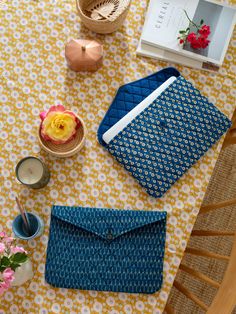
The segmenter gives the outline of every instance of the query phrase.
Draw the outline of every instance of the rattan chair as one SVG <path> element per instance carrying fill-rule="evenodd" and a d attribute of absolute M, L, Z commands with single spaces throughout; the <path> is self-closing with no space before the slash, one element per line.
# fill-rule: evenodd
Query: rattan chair
<path fill-rule="evenodd" d="M 209 307 L 186 287 L 176 280 L 174 282 L 174 287 L 201 308 L 206 311 L 207 314 L 231 314 L 233 309 L 236 304 L 236 232 L 206 230 L 194 230 L 190 236 L 207 237 L 218 236 L 223 237 L 230 236 L 234 236 L 234 242 L 230 257 L 212 252 L 206 250 L 187 247 L 184 254 L 192 254 L 197 256 L 201 256 L 209 258 L 222 260 L 228 263 L 227 269 L 224 275 L 223 281 L 220 284 L 199 271 L 189 267 L 181 262 L 179 270 L 184 272 L 218 289 L 217 293 L 212 303 Z M 228 206 L 236 205 L 236 197 L 234 199 L 210 205 L 203 206 L 200 211 L 200 215 L 220 208 Z M 165 310 L 166 314 L 173 314 L 177 312 L 167 303 Z"/>

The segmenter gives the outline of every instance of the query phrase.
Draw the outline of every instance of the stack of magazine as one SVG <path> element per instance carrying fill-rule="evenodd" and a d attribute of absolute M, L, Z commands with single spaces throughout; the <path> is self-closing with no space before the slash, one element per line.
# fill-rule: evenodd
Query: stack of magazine
<path fill-rule="evenodd" d="M 217 72 L 222 64 L 225 56 L 234 27 L 236 18 L 236 8 L 228 5 L 210 0 L 150 0 L 142 33 L 137 50 L 137 54 L 144 56 L 181 64 L 192 67 Z M 198 25 L 203 18 L 205 24 L 210 26 L 211 32 L 209 37 L 210 43 L 208 47 L 204 49 L 194 49 L 187 45 L 182 46 L 177 39 L 179 35 L 179 30 L 185 29 L 189 26 L 189 22 L 184 12 L 185 9 L 190 19 Z"/>

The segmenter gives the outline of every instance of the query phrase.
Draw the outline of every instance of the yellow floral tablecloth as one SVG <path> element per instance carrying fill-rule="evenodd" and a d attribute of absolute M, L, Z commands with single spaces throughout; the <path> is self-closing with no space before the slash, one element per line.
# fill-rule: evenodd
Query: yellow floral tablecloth
<path fill-rule="evenodd" d="M 1 147 L 0 162 L 1 167 L 0 198 L 0 231 L 5 230 L 10 234 L 12 220 L 18 214 L 14 199 L 17 193 L 28 210 L 39 214 L 45 222 L 45 232 L 40 238 L 22 243 L 29 252 L 32 260 L 35 274 L 32 280 L 19 287 L 12 288 L 0 298 L 0 314 L 18 313 L 22 314 L 35 313 L 45 314 L 50 313 L 80 313 L 84 314 L 93 313 L 162 313 L 186 245 L 188 240 L 222 144 L 222 140 L 216 145 L 193 167 L 160 199 L 155 199 L 148 196 L 138 184 L 97 142 L 96 133 L 100 122 L 120 85 L 145 76 L 168 65 L 163 62 L 137 57 L 135 52 L 144 20 L 144 13 L 148 3 L 144 0 L 133 0 L 128 17 L 123 27 L 113 34 L 104 36 L 93 33 L 85 29 L 78 18 L 73 0 L 0 0 L 0 72 L 1 76 L 0 91 L 0 143 Z M 54 203 L 59 204 L 131 209 L 166 210 L 168 215 L 166 252 L 164 266 L 164 281 L 162 289 L 154 295 L 148 295 L 55 289 L 44 282 L 45 259 L 51 206 Z M 86 122 L 88 133 L 85 148 L 77 155 L 71 158 L 57 159 L 48 155 L 40 149 L 37 140 L 37 131 L 40 111 L 58 103 L 62 104 L 80 114 Z M 236 41 L 232 38 L 224 65 L 218 75 L 179 66 L 178 70 L 198 88 L 230 118 L 235 105 L 234 77 L 236 68 L 234 58 Z M 64 56 L 64 45 L 69 39 L 78 37 L 98 38 L 104 45 L 104 65 L 97 73 L 74 73 L 67 68 Z M 41 156 L 50 168 L 52 177 L 49 185 L 41 190 L 28 190 L 15 179 L 14 168 L 19 159 L 29 155 Z"/>

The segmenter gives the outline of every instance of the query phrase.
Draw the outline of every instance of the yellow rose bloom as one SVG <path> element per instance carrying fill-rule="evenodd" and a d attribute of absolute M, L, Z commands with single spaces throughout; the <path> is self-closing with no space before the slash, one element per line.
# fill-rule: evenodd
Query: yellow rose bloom
<path fill-rule="evenodd" d="M 70 140 L 73 136 L 75 134 L 78 122 L 76 117 L 72 112 L 66 111 L 62 111 L 60 106 L 59 109 L 61 110 L 54 110 L 58 107 L 52 107 L 55 109 L 53 110 L 50 109 L 44 117 L 41 126 L 41 133 L 42 137 L 46 140 L 50 140 L 56 144 L 61 144 L 66 142 Z"/>

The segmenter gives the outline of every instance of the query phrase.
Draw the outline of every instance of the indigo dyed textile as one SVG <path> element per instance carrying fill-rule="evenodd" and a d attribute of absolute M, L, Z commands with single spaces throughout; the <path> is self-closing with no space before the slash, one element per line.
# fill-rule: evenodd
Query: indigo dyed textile
<path fill-rule="evenodd" d="M 153 293 L 160 289 L 162 284 L 163 258 L 164 260 L 166 225 L 166 212 L 151 211 L 119 210 L 98 208 L 57 206 L 52 207 L 50 230 L 47 252 L 46 269 L 45 278 L 48 283 L 56 287 L 71 288 L 87 290 L 100 290 L 120 292 L 141 293 Z"/>
<path fill-rule="evenodd" d="M 153 102 L 107 144 L 100 141 L 108 150 L 142 186 L 152 196 L 158 198 L 162 196 L 194 163 L 200 159 L 213 144 L 217 142 L 220 138 L 231 126 L 231 121 L 211 103 L 188 81 L 179 75 L 176 80 Z"/>
<path fill-rule="evenodd" d="M 104 146 L 107 144 L 102 140 L 102 135 L 111 127 L 148 96 L 156 89 L 162 85 L 168 79 L 173 76 L 177 77 L 181 74 L 173 67 L 169 67 L 161 70 L 146 77 L 124 85 L 119 88 L 113 101 L 102 121 L 100 125 L 97 133 L 98 137 L 98 141 Z"/>

